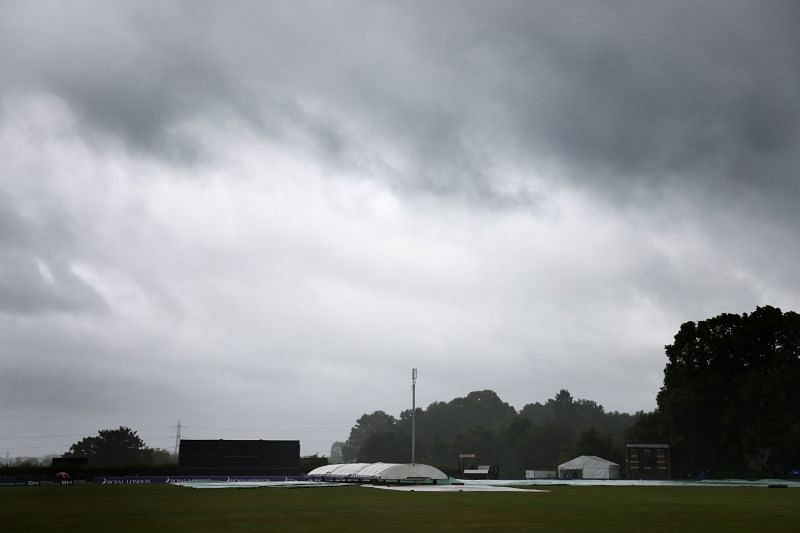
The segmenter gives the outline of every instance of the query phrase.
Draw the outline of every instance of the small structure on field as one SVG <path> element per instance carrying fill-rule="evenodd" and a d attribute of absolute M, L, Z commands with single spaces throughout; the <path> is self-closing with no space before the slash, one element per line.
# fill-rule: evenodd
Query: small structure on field
<path fill-rule="evenodd" d="M 537 470 L 525 470 L 525 479 L 558 479 L 558 472 L 553 470 Z"/>
<path fill-rule="evenodd" d="M 620 479 L 620 468 L 618 464 L 596 456 L 583 455 L 571 460 L 558 466 L 558 477 L 561 479 Z"/>
<path fill-rule="evenodd" d="M 658 444 L 626 444 L 626 477 L 629 479 L 667 480 L 671 479 L 671 461 L 670 446 L 667 444 L 660 443 Z"/>
<path fill-rule="evenodd" d="M 498 479 L 499 475 L 499 466 L 490 464 L 480 464 L 477 453 L 463 453 L 459 455 L 459 474 L 462 479 Z"/>

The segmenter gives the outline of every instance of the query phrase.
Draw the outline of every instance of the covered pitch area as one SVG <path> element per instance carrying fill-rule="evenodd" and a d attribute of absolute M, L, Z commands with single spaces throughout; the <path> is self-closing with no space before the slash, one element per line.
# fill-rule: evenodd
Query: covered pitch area
<path fill-rule="evenodd" d="M 308 479 L 324 481 L 349 482 L 436 484 L 449 484 L 449 477 L 440 470 L 432 466 L 418 463 L 414 464 L 384 463 L 378 462 L 376 463 L 354 463 L 323 465 L 307 473 Z"/>

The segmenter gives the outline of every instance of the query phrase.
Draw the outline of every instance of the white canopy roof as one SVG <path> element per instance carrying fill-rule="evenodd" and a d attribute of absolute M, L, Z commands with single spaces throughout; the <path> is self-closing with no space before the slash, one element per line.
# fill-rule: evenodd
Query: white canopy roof
<path fill-rule="evenodd" d="M 587 468 L 600 468 L 612 466 L 619 466 L 618 464 L 596 456 L 583 455 L 575 458 L 558 466 L 559 469 L 575 470 Z"/>
<path fill-rule="evenodd" d="M 595 456 L 580 456 L 559 466 L 559 477 L 571 477 L 566 471 L 580 470 L 582 479 L 615 479 L 619 478 L 619 465 L 605 459 Z"/>
<path fill-rule="evenodd" d="M 348 478 L 370 480 L 431 479 L 445 479 L 449 477 L 435 467 L 423 464 L 409 464 L 379 463 L 353 463 L 325 465 L 314 469 L 307 475 L 328 478 Z"/>

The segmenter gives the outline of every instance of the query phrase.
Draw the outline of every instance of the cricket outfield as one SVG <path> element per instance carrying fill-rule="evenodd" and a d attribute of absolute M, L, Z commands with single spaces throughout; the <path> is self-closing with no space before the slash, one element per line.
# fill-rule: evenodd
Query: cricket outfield
<path fill-rule="evenodd" d="M 773 489 L 762 487 L 592 487 L 552 486 L 538 493 L 470 492 L 431 493 L 382 491 L 364 487 L 278 488 L 199 490 L 168 485 L 120 486 L 87 485 L 83 486 L 0 487 L 0 528 L 3 532 L 56 530 L 63 531 L 355 531 L 673 531 L 800 531 L 800 489 Z"/>

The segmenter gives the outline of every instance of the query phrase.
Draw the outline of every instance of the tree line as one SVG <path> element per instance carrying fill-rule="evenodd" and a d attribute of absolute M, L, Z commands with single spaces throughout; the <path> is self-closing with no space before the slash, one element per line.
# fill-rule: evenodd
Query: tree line
<path fill-rule="evenodd" d="M 606 412 L 602 406 L 590 400 L 576 399 L 565 389 L 544 403 L 527 404 L 519 412 L 491 390 L 482 390 L 445 402 L 434 402 L 425 409 L 416 408 L 416 458 L 418 462 L 434 464 L 447 471 L 454 471 L 459 467 L 458 454 L 475 452 L 482 464 L 499 464 L 502 477 L 523 477 L 525 470 L 533 468 L 553 470 L 556 465 L 580 454 L 594 454 L 616 461 L 622 461 L 624 450 L 624 433 L 635 421 L 635 415 L 616 412 Z M 344 462 L 410 462 L 411 410 L 405 410 L 398 419 L 380 410 L 360 417 L 351 431 L 348 440 L 340 447 Z"/>
<path fill-rule="evenodd" d="M 101 429 L 96 436 L 85 437 L 73 444 L 63 457 L 89 457 L 93 466 L 114 467 L 140 465 L 162 465 L 176 463 L 178 459 L 167 450 L 148 447 L 136 431 L 124 426 L 114 429 Z"/>
<path fill-rule="evenodd" d="M 607 411 L 593 400 L 574 399 L 566 389 L 544 402 L 525 405 L 519 412 L 491 390 L 475 391 L 447 402 L 437 402 L 416 411 L 417 436 L 416 461 L 433 464 L 450 471 L 457 469 L 459 453 L 477 453 L 484 464 L 499 464 L 502 477 L 521 477 L 526 469 L 551 469 L 577 455 L 597 455 L 623 465 L 625 443 L 668 443 L 671 447 L 674 477 L 787 476 L 800 465 L 800 315 L 765 305 L 748 314 L 723 314 L 703 321 L 683 323 L 671 344 L 665 346 L 666 362 L 663 385 L 657 395 L 657 408 L 651 412 L 624 413 Z M 397 418 L 380 410 L 359 417 L 346 442 L 335 444 L 345 462 L 409 462 L 411 411 L 407 409 Z"/>

